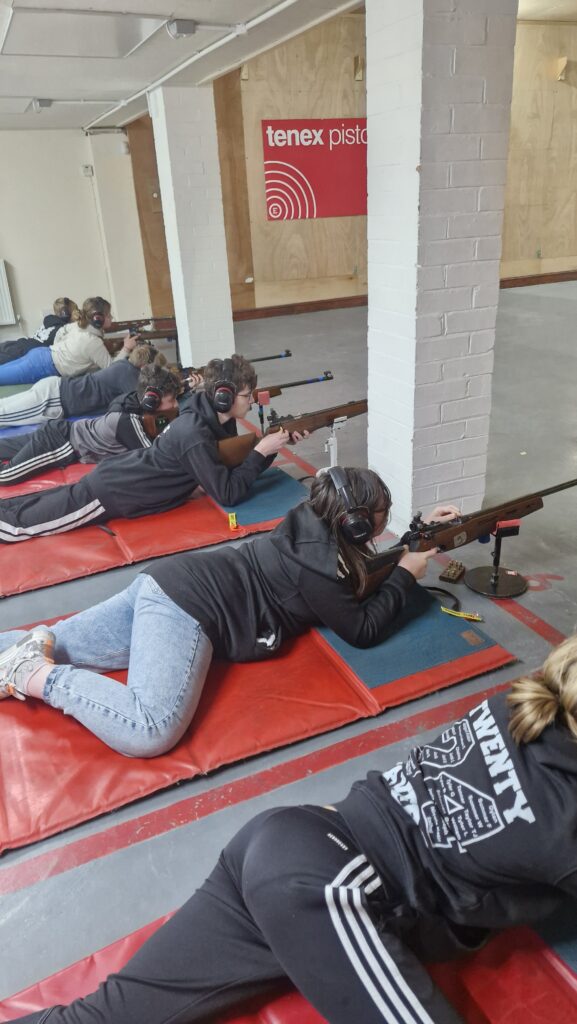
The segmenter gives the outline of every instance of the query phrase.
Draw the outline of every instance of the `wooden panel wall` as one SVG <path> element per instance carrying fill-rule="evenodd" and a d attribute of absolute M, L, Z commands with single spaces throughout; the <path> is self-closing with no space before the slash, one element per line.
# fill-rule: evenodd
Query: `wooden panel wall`
<path fill-rule="evenodd" d="M 152 313 L 154 317 L 174 316 L 174 311 L 157 167 L 152 124 L 150 117 L 145 115 L 127 126 L 138 212 Z"/>
<path fill-rule="evenodd" d="M 517 29 L 510 139 L 505 208 L 501 277 L 511 277 L 577 269 L 577 24 L 545 22 L 519 22 Z M 561 66 L 559 60 L 568 57 L 564 81 L 556 80 Z"/>
<path fill-rule="evenodd" d="M 248 199 L 247 171 L 244 138 L 240 70 L 236 69 L 213 83 L 218 138 L 219 156 L 230 286 L 233 310 L 255 308 L 255 298 L 250 217 Z"/>
<path fill-rule="evenodd" d="M 231 231 L 227 228 L 231 282 L 236 283 L 248 276 L 254 276 L 255 307 L 364 294 L 367 290 L 366 217 L 357 217 L 267 222 L 266 214 L 261 120 L 271 118 L 323 118 L 364 116 L 366 111 L 366 82 L 354 80 L 354 58 L 365 54 L 365 20 L 363 12 L 352 12 L 329 21 L 255 58 L 247 64 L 240 79 L 246 174 L 239 164 L 240 146 L 234 158 L 221 147 L 221 167 L 225 204 L 225 221 L 228 225 L 235 215 L 230 191 L 246 189 L 249 217 L 250 247 L 244 210 L 240 211 L 236 234 L 231 243 Z M 217 98 L 218 127 L 234 118 L 232 101 L 227 115 Z M 251 258 L 252 274 L 243 274 Z M 234 202 L 244 206 L 237 195 Z"/>

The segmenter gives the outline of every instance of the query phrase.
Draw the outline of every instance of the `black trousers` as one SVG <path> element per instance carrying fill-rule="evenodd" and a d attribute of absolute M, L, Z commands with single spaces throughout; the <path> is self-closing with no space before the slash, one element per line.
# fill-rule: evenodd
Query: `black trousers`
<path fill-rule="evenodd" d="M 113 517 L 114 512 L 106 509 L 92 493 L 85 477 L 75 483 L 7 499 L 0 499 L 0 543 L 15 543 L 37 537 L 68 532 L 82 526 L 96 524 Z"/>
<path fill-rule="evenodd" d="M 290 979 L 330 1024 L 463 1024 L 460 1018 L 443 997 L 417 959 L 386 926 L 393 917 L 395 902 L 365 857 L 354 846 L 338 814 L 323 809 L 302 807 L 266 811 L 244 827 L 228 845 L 208 880 L 168 923 L 161 927 L 120 972 L 109 976 L 96 993 L 67 1005 L 20 1018 L 21 1024 L 189 1024 L 213 1019 L 283 980 Z"/>
<path fill-rule="evenodd" d="M 0 461 L 0 486 L 14 484 L 27 480 L 41 473 L 78 462 L 78 456 L 70 442 L 71 425 L 66 419 L 49 420 L 45 425 L 27 434 L 8 437 L 0 437 L 0 460 L 8 460 L 4 464 Z"/>
<path fill-rule="evenodd" d="M 41 347 L 42 343 L 31 338 L 22 338 L 18 339 L 13 339 L 0 343 L 0 365 L 22 357 L 35 348 Z"/>

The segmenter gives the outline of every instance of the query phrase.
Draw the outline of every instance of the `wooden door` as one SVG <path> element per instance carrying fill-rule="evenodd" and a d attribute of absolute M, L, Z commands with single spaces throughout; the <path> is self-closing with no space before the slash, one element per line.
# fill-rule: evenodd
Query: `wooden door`
<path fill-rule="evenodd" d="M 127 125 L 137 205 L 152 312 L 153 317 L 174 317 L 174 309 L 157 167 L 152 124 L 150 117 L 146 115 Z"/>

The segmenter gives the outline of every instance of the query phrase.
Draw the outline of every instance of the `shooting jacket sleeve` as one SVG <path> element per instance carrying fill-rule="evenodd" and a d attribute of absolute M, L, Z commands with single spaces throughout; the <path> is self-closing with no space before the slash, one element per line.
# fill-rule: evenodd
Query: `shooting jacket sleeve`
<path fill-rule="evenodd" d="M 228 468 L 220 461 L 216 441 L 203 438 L 188 449 L 187 456 L 191 473 L 207 494 L 222 505 L 236 505 L 246 497 L 251 486 L 258 477 L 273 461 L 253 449 L 239 467 Z"/>
<path fill-rule="evenodd" d="M 385 640 L 398 615 L 405 605 L 408 593 L 417 582 L 410 572 L 397 566 L 377 592 L 359 603 L 348 582 L 335 580 L 333 584 L 329 583 L 326 577 L 308 570 L 302 570 L 300 585 L 301 595 L 321 622 L 349 644 L 361 648 L 369 648 Z"/>

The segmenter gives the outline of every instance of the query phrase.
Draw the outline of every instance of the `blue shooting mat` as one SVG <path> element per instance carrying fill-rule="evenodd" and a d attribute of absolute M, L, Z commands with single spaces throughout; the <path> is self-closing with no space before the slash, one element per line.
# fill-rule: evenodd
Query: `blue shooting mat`
<path fill-rule="evenodd" d="M 250 495 L 246 500 L 234 506 L 217 506 L 228 514 L 235 513 L 238 525 L 247 526 L 279 519 L 284 517 L 290 508 L 295 506 L 308 496 L 308 490 L 304 485 L 290 476 L 281 469 L 269 468 L 263 472 L 251 486 Z"/>
<path fill-rule="evenodd" d="M 46 419 L 36 424 L 27 424 L 20 426 L 15 426 L 0 428 L 0 437 L 6 437 L 29 433 L 45 425 L 49 420 Z M 91 412 L 85 416 L 80 416 L 68 417 L 68 422 L 74 422 L 82 419 L 95 418 L 104 414 L 106 410 Z"/>
<path fill-rule="evenodd" d="M 388 705 L 491 670 L 516 660 L 511 654 L 497 644 L 472 622 L 441 612 L 441 603 L 423 587 L 415 586 L 410 593 L 407 605 L 382 643 L 369 649 L 361 649 L 351 646 L 325 627 L 318 628 L 319 633 L 332 650 L 372 692 L 379 704 Z"/>

